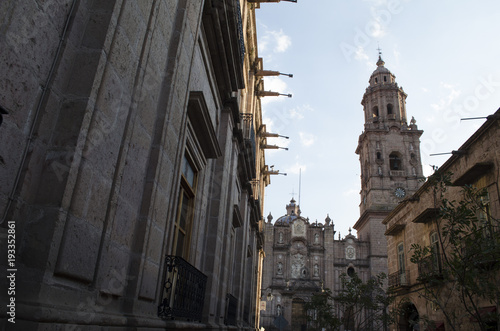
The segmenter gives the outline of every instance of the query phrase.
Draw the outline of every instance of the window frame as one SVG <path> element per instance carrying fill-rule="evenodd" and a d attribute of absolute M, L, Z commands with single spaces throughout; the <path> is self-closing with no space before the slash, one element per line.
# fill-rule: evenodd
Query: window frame
<path fill-rule="evenodd" d="M 176 214 L 174 223 L 173 244 L 172 249 L 173 255 L 182 257 L 187 260 L 189 255 L 194 213 L 194 209 L 196 194 L 196 189 L 198 177 L 198 171 L 188 150 L 186 150 L 182 160 L 180 182 Z M 190 169 L 193 173 L 192 185 L 184 172 L 187 163 Z M 182 246 L 179 246 L 179 238 L 182 233 L 183 237 Z M 185 206 L 186 200 L 188 200 L 186 205 Z"/>

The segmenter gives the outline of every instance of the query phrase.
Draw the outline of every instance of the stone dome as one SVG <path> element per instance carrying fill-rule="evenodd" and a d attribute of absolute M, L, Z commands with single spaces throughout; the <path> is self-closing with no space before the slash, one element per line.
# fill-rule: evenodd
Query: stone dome
<path fill-rule="evenodd" d="M 370 86 L 375 86 L 375 85 L 391 83 L 395 83 L 395 76 L 384 66 L 385 64 L 380 55 L 379 56 L 377 63 L 377 67 L 371 75 L 369 80 Z"/>
<path fill-rule="evenodd" d="M 294 199 L 293 197 L 290 201 L 290 203 L 286 207 L 287 212 L 286 215 L 280 217 L 276 220 L 275 224 L 278 225 L 287 225 L 297 218 L 300 217 L 300 210 L 299 206 Z"/>

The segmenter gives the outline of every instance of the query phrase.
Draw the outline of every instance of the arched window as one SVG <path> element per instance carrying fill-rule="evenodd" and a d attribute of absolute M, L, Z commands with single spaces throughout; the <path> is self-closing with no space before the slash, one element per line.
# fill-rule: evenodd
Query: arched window
<path fill-rule="evenodd" d="M 389 155 L 390 170 L 402 170 L 402 164 L 401 159 L 399 155 L 399 153 L 393 152 Z"/>
<path fill-rule="evenodd" d="M 374 106 L 372 109 L 373 118 L 374 117 L 378 117 L 379 115 L 379 111 L 378 106 Z"/>
<path fill-rule="evenodd" d="M 376 155 L 377 160 L 381 160 L 381 153 L 379 152 L 377 152 Z"/>
<path fill-rule="evenodd" d="M 388 115 L 393 114 L 393 108 L 394 108 L 392 104 L 388 103 L 390 104 L 387 104 L 387 113 Z"/>
<path fill-rule="evenodd" d="M 355 269 L 353 267 L 349 267 L 347 270 L 347 273 L 349 277 L 353 277 L 355 273 Z"/>

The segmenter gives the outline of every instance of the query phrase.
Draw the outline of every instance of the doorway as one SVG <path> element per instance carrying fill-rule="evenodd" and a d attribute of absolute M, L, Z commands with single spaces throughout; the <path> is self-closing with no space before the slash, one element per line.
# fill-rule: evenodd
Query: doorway
<path fill-rule="evenodd" d="M 298 298 L 294 298 L 292 302 L 292 321 L 291 325 L 292 331 L 306 331 L 307 329 L 307 320 L 304 307 L 305 303 L 302 299 Z"/>
<path fill-rule="evenodd" d="M 420 331 L 419 318 L 419 314 L 417 309 L 413 303 L 407 303 L 404 307 L 401 315 L 400 316 L 398 326 L 399 326 L 398 330 L 405 331 Z"/>

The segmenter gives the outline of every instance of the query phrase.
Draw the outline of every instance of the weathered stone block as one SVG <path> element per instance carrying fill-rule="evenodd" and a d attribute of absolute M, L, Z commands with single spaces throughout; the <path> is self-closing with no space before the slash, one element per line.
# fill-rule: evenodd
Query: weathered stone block
<path fill-rule="evenodd" d="M 161 277 L 159 267 L 159 265 L 148 260 L 145 260 L 144 267 L 142 271 L 142 276 L 139 294 L 139 298 L 140 297 L 151 300 L 151 301 L 155 299 L 157 292 L 158 285 L 158 281 Z"/>
<path fill-rule="evenodd" d="M 59 251 L 55 270 L 55 274 L 87 282 L 91 282 L 94 278 L 94 273 L 98 259 L 98 255 L 102 233 L 102 227 L 94 227 L 85 220 L 78 219 L 75 217 L 69 216 L 66 222 L 63 239 Z"/>

